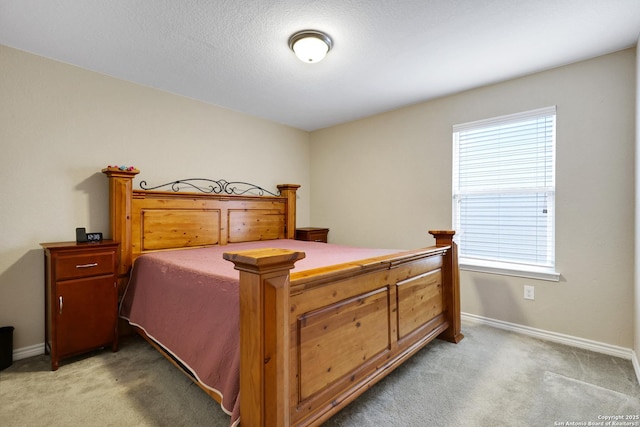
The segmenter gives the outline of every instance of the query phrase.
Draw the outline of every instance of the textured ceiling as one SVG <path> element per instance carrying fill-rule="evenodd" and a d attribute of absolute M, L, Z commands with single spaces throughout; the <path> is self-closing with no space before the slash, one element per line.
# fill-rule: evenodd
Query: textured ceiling
<path fill-rule="evenodd" d="M 13 47 L 123 79 L 307 130 L 322 128 L 460 91 L 579 61 L 634 46 L 640 31 L 640 0 L 271 0 L 232 1 L 221 0 L 0 0 L 0 44 Z M 326 31 L 334 40 L 334 47 L 322 63 L 306 64 L 298 60 L 286 45 L 290 35 L 305 28 Z"/>

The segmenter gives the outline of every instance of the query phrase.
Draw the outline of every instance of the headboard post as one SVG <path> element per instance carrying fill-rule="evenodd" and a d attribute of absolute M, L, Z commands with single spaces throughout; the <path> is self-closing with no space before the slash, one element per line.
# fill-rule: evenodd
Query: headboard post
<path fill-rule="evenodd" d="M 133 179 L 139 170 L 132 168 L 122 169 L 118 167 L 110 166 L 101 170 L 109 179 L 110 230 L 112 239 L 120 243 L 120 253 L 118 265 L 118 284 L 119 294 L 122 294 L 127 283 L 129 270 L 132 264 L 131 223 L 133 188 Z"/>
<path fill-rule="evenodd" d="M 430 230 L 429 233 L 433 235 L 436 240 L 436 246 L 451 246 L 443 260 L 446 264 L 443 271 L 448 272 L 443 279 L 451 284 L 443 288 L 450 290 L 444 297 L 447 305 L 446 312 L 447 319 L 449 323 L 449 328 L 440 335 L 441 338 L 451 342 L 457 343 L 465 337 L 461 334 L 460 309 L 460 298 L 458 258 L 457 243 L 452 239 L 456 232 L 452 230 Z"/>
<path fill-rule="evenodd" d="M 296 231 L 296 192 L 300 185 L 292 184 L 282 184 L 277 186 L 282 196 L 287 198 L 287 207 L 286 228 L 285 237 L 288 239 L 294 239 Z"/>

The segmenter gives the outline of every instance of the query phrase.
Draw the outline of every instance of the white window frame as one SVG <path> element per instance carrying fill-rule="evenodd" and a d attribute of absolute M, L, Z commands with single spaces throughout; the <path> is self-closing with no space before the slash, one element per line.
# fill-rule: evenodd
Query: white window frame
<path fill-rule="evenodd" d="M 466 270 L 507 275 L 553 281 L 559 281 L 560 274 L 555 271 L 555 151 L 556 137 L 555 133 L 556 107 L 552 106 L 529 111 L 461 124 L 453 125 L 453 204 L 452 208 L 453 218 L 453 226 L 457 234 L 456 239 L 460 247 L 459 252 L 459 265 L 461 269 Z M 465 233 L 461 225 L 460 217 L 461 197 L 466 197 L 488 193 L 505 195 L 514 192 L 514 188 L 494 189 L 488 190 L 483 188 L 461 189 L 459 183 L 460 179 L 459 158 L 460 153 L 459 136 L 461 132 L 493 127 L 504 124 L 511 124 L 548 116 L 553 116 L 552 157 L 552 182 L 546 182 L 544 186 L 539 188 L 525 186 L 516 191 L 544 193 L 549 204 L 549 217 L 546 225 L 549 229 L 547 240 L 547 255 L 544 262 L 539 263 L 515 262 L 493 259 L 489 256 L 467 256 L 461 236 Z"/>

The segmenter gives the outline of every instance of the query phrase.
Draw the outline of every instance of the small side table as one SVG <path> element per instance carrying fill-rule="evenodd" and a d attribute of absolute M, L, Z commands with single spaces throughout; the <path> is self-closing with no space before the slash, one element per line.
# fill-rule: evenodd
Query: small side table
<path fill-rule="evenodd" d="M 327 243 L 328 239 L 329 228 L 307 227 L 302 228 L 296 228 L 296 234 L 295 239 L 305 241 L 311 241 Z"/>
<path fill-rule="evenodd" d="M 117 351 L 118 345 L 117 322 L 117 256 L 119 244 L 109 239 L 98 243 L 57 242 L 41 244 L 45 253 L 45 353 L 50 354 L 52 370 L 57 370 L 61 359 L 110 345 L 113 351 Z"/>

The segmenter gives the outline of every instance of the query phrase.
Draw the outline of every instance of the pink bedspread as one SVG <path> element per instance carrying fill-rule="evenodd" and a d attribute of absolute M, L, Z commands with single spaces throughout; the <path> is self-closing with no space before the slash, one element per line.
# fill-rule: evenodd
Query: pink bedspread
<path fill-rule="evenodd" d="M 395 250 L 357 248 L 321 243 L 290 240 L 271 240 L 206 248 L 161 252 L 143 255 L 135 261 L 130 280 L 120 308 L 120 315 L 132 324 L 141 328 L 191 371 L 200 382 L 220 396 L 222 409 L 231 416 L 231 426 L 239 423 L 239 321 L 238 273 L 232 263 L 222 259 L 223 252 L 262 248 L 282 248 L 306 252 L 306 257 L 297 262 L 293 271 L 299 271 L 395 253 Z"/>

